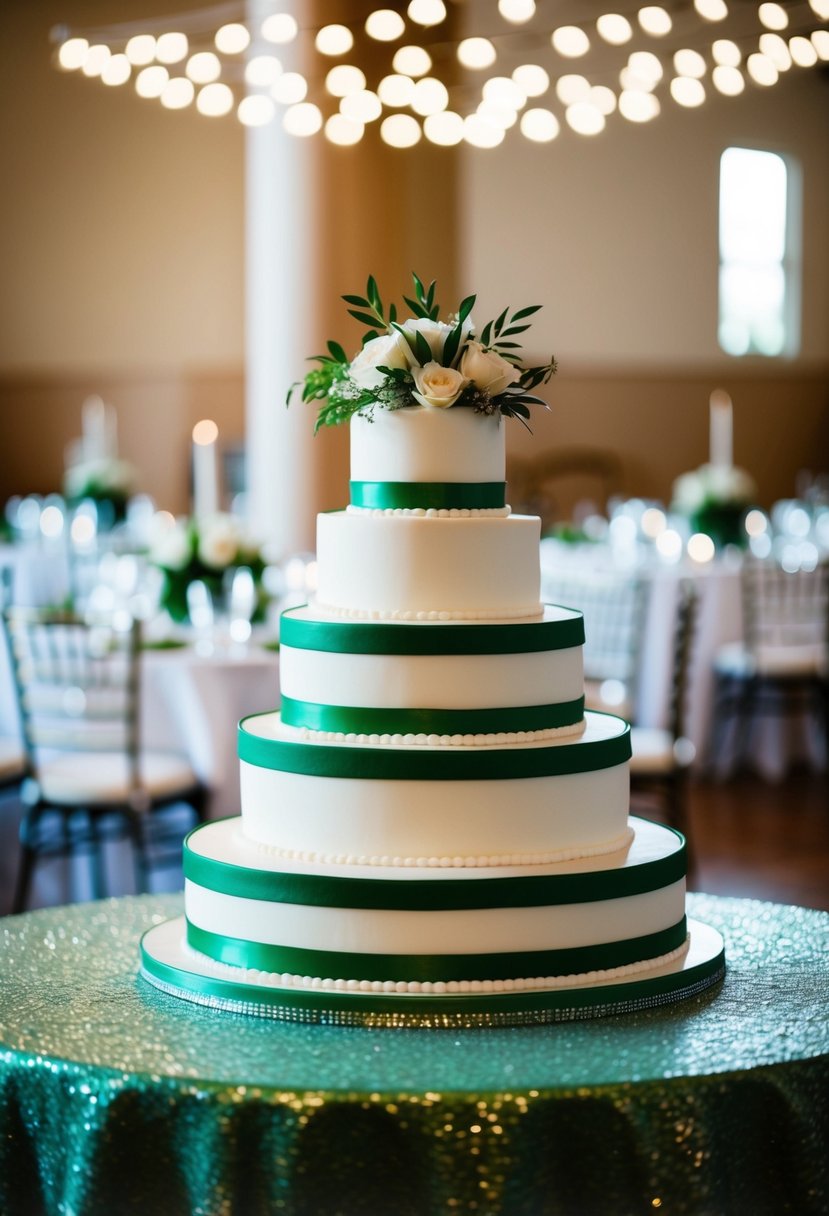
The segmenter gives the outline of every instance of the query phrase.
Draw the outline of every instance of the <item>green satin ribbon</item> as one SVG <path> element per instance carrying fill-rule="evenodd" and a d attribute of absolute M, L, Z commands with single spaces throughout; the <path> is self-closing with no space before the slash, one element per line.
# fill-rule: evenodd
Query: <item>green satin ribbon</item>
<path fill-rule="evenodd" d="M 297 700 L 283 695 L 281 701 L 281 719 L 288 725 L 319 731 L 365 734 L 436 734 L 441 735 L 514 732 L 552 729 L 575 724 L 583 720 L 584 698 L 554 704 L 533 706 L 477 709 L 383 708 L 338 706 Z"/>
<path fill-rule="evenodd" d="M 411 509 L 482 509 L 503 508 L 506 504 L 506 485 L 505 481 L 478 483 L 436 482 L 395 482 L 357 481 L 351 480 L 350 485 L 350 499 L 351 505 L 363 508 L 386 510 Z"/>
<path fill-rule="evenodd" d="M 566 619 L 530 620 L 506 624 L 458 623 L 399 623 L 321 620 L 308 619 L 294 614 L 308 610 L 306 605 L 282 612 L 280 627 L 281 646 L 336 653 L 398 655 L 512 654 L 548 651 L 583 646 L 585 639 L 583 616 L 575 611 Z"/>
<path fill-rule="evenodd" d="M 687 931 L 685 916 L 675 925 L 649 935 L 589 946 L 540 951 L 474 954 L 428 955 L 383 954 L 324 951 L 254 942 L 208 931 L 187 921 L 186 935 L 189 946 L 216 961 L 243 968 L 324 978 L 431 982 L 456 980 L 526 978 L 576 974 L 628 965 L 668 953 L 685 943 Z"/>
<path fill-rule="evenodd" d="M 245 867 L 207 857 L 190 846 L 198 828 L 186 836 L 183 852 L 184 877 L 200 887 L 229 896 L 297 905 L 392 910 L 447 911 L 484 908 L 558 906 L 625 898 L 661 889 L 683 879 L 686 873 L 686 849 L 682 835 L 670 829 L 680 842 L 674 853 L 635 865 L 583 872 L 509 877 L 418 879 L 357 878 L 337 875 L 283 872 Z"/>
<path fill-rule="evenodd" d="M 367 747 L 291 742 L 263 737 L 249 733 L 246 723 L 262 715 L 253 715 L 240 722 L 238 732 L 238 753 L 240 760 L 258 767 L 304 775 L 361 779 L 406 780 L 501 780 L 574 774 L 610 768 L 627 762 L 631 756 L 630 729 L 626 723 L 618 736 L 587 742 L 584 738 L 547 745 L 503 748 L 490 747 L 459 751 L 417 748 Z"/>

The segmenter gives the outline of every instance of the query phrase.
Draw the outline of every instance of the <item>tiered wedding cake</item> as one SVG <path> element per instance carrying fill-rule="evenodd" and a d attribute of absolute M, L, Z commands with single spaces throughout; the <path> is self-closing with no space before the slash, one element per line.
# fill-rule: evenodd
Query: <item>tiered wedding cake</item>
<path fill-rule="evenodd" d="M 143 942 L 143 974 L 155 985 L 202 1003 L 300 1020 L 485 1024 L 554 1020 L 661 1004 L 701 990 L 723 974 L 722 941 L 711 929 L 685 920 L 685 841 L 671 829 L 628 816 L 629 728 L 618 718 L 583 711 L 582 616 L 572 609 L 540 604 L 539 519 L 511 514 L 505 502 L 504 429 L 500 414 L 416 405 L 352 418 L 351 506 L 318 519 L 319 590 L 314 602 L 283 614 L 280 655 L 281 711 L 249 717 L 240 724 L 241 817 L 208 824 L 192 832 L 185 843 L 185 917 L 153 929 Z"/>

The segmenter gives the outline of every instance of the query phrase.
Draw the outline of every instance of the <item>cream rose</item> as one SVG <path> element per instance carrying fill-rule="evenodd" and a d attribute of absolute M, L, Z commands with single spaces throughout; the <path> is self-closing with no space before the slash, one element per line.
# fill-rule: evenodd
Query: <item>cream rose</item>
<path fill-rule="evenodd" d="M 437 360 L 441 357 L 446 339 L 454 327 L 446 323 L 426 318 L 411 318 L 402 325 L 403 331 L 414 339 L 415 334 L 419 333 L 427 343 L 433 356 Z M 409 357 L 410 363 L 417 364 L 418 360 L 410 352 Z"/>
<path fill-rule="evenodd" d="M 473 340 L 468 342 L 462 357 L 460 367 L 461 373 L 480 389 L 488 391 L 491 396 L 496 396 L 518 380 L 520 373 L 510 362 L 491 350 L 487 350 L 478 342 Z"/>
<path fill-rule="evenodd" d="M 201 524 L 198 548 L 199 558 L 207 565 L 216 569 L 224 569 L 236 559 L 242 540 L 241 528 L 235 518 L 226 514 L 217 514 L 208 518 Z"/>
<path fill-rule="evenodd" d="M 468 382 L 457 370 L 442 366 L 433 360 L 422 367 L 413 367 L 412 372 L 417 389 L 412 395 L 421 404 L 428 407 L 445 408 L 453 405 Z"/>
<path fill-rule="evenodd" d="M 154 535 L 151 540 L 150 556 L 153 563 L 169 570 L 179 570 L 184 568 L 190 560 L 191 555 L 190 540 L 186 526 L 180 521 L 170 525 L 153 524 Z"/>
<path fill-rule="evenodd" d="M 410 361 L 410 353 L 406 341 L 396 332 L 381 335 L 368 341 L 352 361 L 349 367 L 349 375 L 358 386 L 365 389 L 372 389 L 380 386 L 386 377 L 377 368 L 384 367 L 406 369 Z"/>

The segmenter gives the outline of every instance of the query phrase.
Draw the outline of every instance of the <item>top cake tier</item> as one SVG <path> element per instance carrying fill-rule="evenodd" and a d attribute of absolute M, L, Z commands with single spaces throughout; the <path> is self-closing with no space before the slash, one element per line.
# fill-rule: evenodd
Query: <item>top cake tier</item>
<path fill-rule="evenodd" d="M 394 411 L 376 410 L 372 419 L 356 415 L 351 421 L 351 506 L 381 510 L 488 510 L 505 508 L 505 429 L 498 414 L 482 415 L 469 408 L 439 409 L 419 406 Z"/>

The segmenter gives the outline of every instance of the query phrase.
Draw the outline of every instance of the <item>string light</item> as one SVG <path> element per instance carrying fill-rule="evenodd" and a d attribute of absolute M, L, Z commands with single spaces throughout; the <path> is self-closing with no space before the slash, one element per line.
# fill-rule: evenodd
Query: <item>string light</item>
<path fill-rule="evenodd" d="M 744 92 L 747 77 L 757 86 L 769 88 L 794 64 L 805 69 L 829 59 L 829 29 L 806 29 L 799 9 L 799 30 L 789 35 L 790 5 L 765 1 L 753 6 L 762 27 L 756 46 L 745 51 L 731 38 L 714 38 L 709 50 L 675 43 L 661 56 L 635 49 L 619 72 L 620 90 L 590 83 L 589 74 L 563 71 L 555 82 L 555 93 L 563 109 L 563 120 L 546 107 L 526 104 L 551 90 L 550 72 L 533 61 L 489 75 L 499 56 L 499 37 L 468 36 L 453 44 L 460 68 L 486 74 L 477 103 L 469 97 L 469 81 L 458 81 L 467 113 L 449 109 L 450 91 L 434 70 L 432 47 L 412 41 L 389 52 L 391 69 L 374 90 L 367 88 L 365 72 L 354 63 L 341 62 L 323 72 L 326 100 L 309 98 L 309 83 L 301 73 L 287 70 L 267 45 L 288 47 L 300 35 L 300 22 L 289 12 L 273 12 L 255 25 L 238 20 L 196 33 L 194 22 L 170 16 L 163 23 L 176 28 L 135 34 L 136 23 L 96 29 L 93 45 L 82 29 L 66 35 L 56 48 L 55 65 L 115 87 L 134 77 L 137 96 L 159 100 L 166 109 L 182 109 L 194 102 L 200 114 L 215 116 L 232 113 L 247 127 L 273 122 L 279 106 L 285 131 L 303 137 L 322 131 L 329 142 L 346 147 L 361 141 L 367 124 L 377 122 L 381 140 L 393 147 L 411 147 L 424 139 L 447 148 L 463 142 L 483 149 L 497 147 L 514 125 L 531 142 L 547 142 L 557 137 L 562 125 L 589 138 L 601 132 L 616 109 L 627 122 L 646 123 L 659 115 L 661 88 L 682 108 L 698 108 L 708 96 L 703 80 L 711 72 L 711 87 L 726 97 Z M 332 23 L 305 32 L 320 55 L 338 60 L 367 39 L 389 44 L 403 38 L 408 22 L 428 30 L 448 17 L 445 0 L 411 0 L 406 6 L 371 9 L 362 26 Z M 634 25 L 647 37 L 665 39 L 673 29 L 672 8 L 665 3 L 640 5 L 627 15 L 606 11 L 589 23 L 536 30 L 565 61 L 588 56 L 594 35 L 609 47 L 622 47 L 634 37 Z M 496 0 L 499 19 L 513 26 L 539 19 L 537 0 Z M 725 0 L 692 0 L 693 13 L 704 22 L 724 22 L 731 7 Z M 822 20 L 829 20 L 829 0 L 807 0 L 810 12 Z"/>

